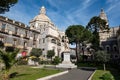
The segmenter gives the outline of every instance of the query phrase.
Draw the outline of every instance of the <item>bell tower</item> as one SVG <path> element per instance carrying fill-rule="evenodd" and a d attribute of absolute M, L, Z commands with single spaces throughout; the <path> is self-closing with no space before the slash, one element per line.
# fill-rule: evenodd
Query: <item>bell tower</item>
<path fill-rule="evenodd" d="M 99 16 L 99 17 L 104 20 L 106 21 L 106 28 L 110 27 L 109 26 L 108 19 L 106 15 L 106 14 L 102 8 Z"/>

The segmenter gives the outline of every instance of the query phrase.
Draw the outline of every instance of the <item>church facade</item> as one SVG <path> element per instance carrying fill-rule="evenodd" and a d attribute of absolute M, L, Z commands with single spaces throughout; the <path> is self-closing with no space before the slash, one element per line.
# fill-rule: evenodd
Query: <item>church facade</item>
<path fill-rule="evenodd" d="M 1 40 L 4 44 L 6 48 L 7 47 L 11 46 L 16 47 L 20 49 L 22 50 L 20 51 L 25 51 L 29 54 L 32 48 L 38 48 L 42 49 L 43 56 L 42 54 L 42 56 L 46 58 L 47 54 L 47 51 L 50 50 L 54 50 L 55 52 L 55 56 L 57 56 L 61 57 L 61 53 L 64 52 L 64 51 L 69 49 L 69 44 L 68 44 L 69 42 L 67 36 L 64 34 L 66 33 L 59 30 L 58 29 L 51 20 L 47 17 L 46 12 L 46 11 L 45 7 L 41 7 L 39 14 L 32 19 L 29 23 L 29 26 L 27 26 L 24 24 L 20 22 L 12 20 L 6 17 L 0 16 L 0 42 Z"/>
<path fill-rule="evenodd" d="M 106 15 L 104 11 L 102 9 L 99 16 L 99 17 L 107 22 L 106 25 L 107 28 L 108 26 L 109 30 L 99 30 L 100 43 L 100 47 L 101 47 L 109 53 L 111 54 L 111 58 L 115 59 L 120 58 L 119 48 L 119 44 L 118 46 L 119 42 L 117 38 L 117 31 L 119 30 L 119 26 L 113 27 L 109 27 L 109 23 Z"/>
<path fill-rule="evenodd" d="M 58 29 L 54 24 L 48 17 L 46 14 L 46 10 L 44 6 L 42 7 L 41 8 L 39 14 L 33 18 L 30 22 L 30 29 L 35 30 L 39 32 L 40 32 L 39 37 L 39 49 L 40 47 L 43 51 L 43 56 L 44 56 L 46 57 L 48 49 L 49 50 L 54 50 L 55 52 L 55 56 L 61 56 L 61 53 L 64 51 L 69 49 L 69 42 L 67 37 L 64 32 L 62 32 L 59 30 Z"/>

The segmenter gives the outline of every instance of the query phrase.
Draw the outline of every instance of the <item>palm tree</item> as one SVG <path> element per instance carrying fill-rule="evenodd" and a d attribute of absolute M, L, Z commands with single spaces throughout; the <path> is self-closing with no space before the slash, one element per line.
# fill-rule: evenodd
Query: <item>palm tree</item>
<path fill-rule="evenodd" d="M 0 58 L 2 61 L 4 65 L 3 69 L 4 67 L 3 72 L 4 70 L 3 76 L 3 80 L 9 80 L 10 75 L 9 77 L 9 71 L 18 60 L 16 58 L 17 54 L 19 51 L 19 49 L 17 49 L 13 52 L 7 52 L 1 49 L 0 50 Z"/>

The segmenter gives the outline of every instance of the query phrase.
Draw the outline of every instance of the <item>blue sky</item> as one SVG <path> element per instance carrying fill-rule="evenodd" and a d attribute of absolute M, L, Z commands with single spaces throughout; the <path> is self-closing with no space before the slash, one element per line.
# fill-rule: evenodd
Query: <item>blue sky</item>
<path fill-rule="evenodd" d="M 15 20 L 18 21 L 22 22 L 28 25 L 30 20 L 34 18 L 39 12 L 41 6 L 45 6 L 47 11 L 47 15 L 52 21 L 60 30 L 64 30 L 70 25 L 76 24 L 80 24 L 86 26 L 89 20 L 94 16 L 98 16 L 100 12 L 101 8 L 103 8 L 106 13 L 109 20 L 109 23 L 111 27 L 117 26 L 120 25 L 120 7 L 120 0 L 19 0 L 19 2 L 14 6 L 10 8 L 10 11 L 5 13 L 6 14 L 0 14 L 2 15 Z"/>

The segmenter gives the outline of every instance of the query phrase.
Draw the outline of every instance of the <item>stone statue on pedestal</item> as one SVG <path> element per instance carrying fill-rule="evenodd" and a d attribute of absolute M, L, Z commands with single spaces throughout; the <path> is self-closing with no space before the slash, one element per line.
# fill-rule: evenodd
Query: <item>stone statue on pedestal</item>
<path fill-rule="evenodd" d="M 67 50 L 63 52 L 63 62 L 55 66 L 58 68 L 77 68 L 77 66 L 73 64 L 70 60 L 70 51 L 67 51 Z"/>

